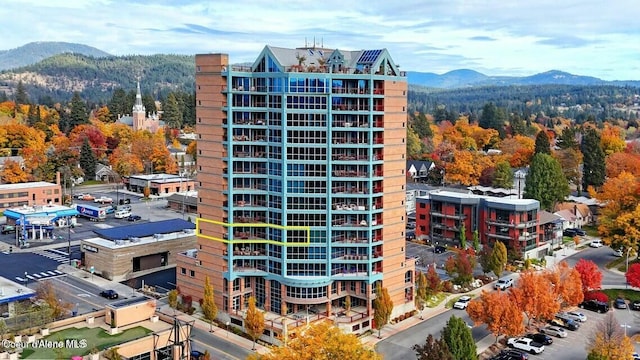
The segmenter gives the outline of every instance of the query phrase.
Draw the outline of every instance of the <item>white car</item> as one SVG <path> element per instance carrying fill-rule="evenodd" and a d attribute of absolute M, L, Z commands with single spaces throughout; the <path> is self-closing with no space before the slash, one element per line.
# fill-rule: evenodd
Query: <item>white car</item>
<path fill-rule="evenodd" d="M 598 248 L 603 246 L 602 240 L 598 239 L 597 239 L 590 242 L 589 246 L 593 248 Z"/>
<path fill-rule="evenodd" d="M 622 257 L 624 256 L 624 252 L 622 248 L 620 248 L 614 251 L 614 256 L 618 257 Z"/>
<path fill-rule="evenodd" d="M 466 295 L 461 297 L 454 303 L 453 308 L 455 309 L 459 309 L 463 310 L 466 309 L 471 299 L 471 297 Z"/>
<path fill-rule="evenodd" d="M 508 339 L 507 344 L 510 347 L 517 349 L 534 354 L 539 354 L 543 352 L 545 348 L 543 344 L 538 343 L 528 338 L 522 337 L 520 338 L 512 338 Z"/>
<path fill-rule="evenodd" d="M 547 326 L 545 327 L 540 329 L 539 331 L 544 334 L 551 335 L 555 336 L 559 338 L 566 338 L 568 334 L 565 330 L 557 326 Z"/>
<path fill-rule="evenodd" d="M 581 322 L 586 322 L 587 318 L 588 317 L 584 314 L 578 311 L 570 311 L 565 313 L 566 316 L 574 320 Z"/>
<path fill-rule="evenodd" d="M 506 290 L 508 288 L 513 286 L 514 284 L 514 280 L 511 278 L 500 278 L 496 283 L 494 286 L 494 289 Z"/>

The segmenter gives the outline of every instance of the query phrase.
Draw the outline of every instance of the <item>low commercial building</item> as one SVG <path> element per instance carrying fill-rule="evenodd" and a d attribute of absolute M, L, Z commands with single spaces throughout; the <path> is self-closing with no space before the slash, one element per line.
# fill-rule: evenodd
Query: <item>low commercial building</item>
<path fill-rule="evenodd" d="M 36 292 L 26 286 L 28 280 L 24 279 L 25 280 L 23 284 L 18 283 L 0 276 L 0 313 L 3 318 L 12 317 L 16 315 L 16 304 L 22 301 L 28 300 L 36 296 Z"/>
<path fill-rule="evenodd" d="M 82 260 L 86 268 L 92 268 L 96 274 L 108 279 L 119 281 L 142 272 L 146 273 L 164 269 L 174 266 L 176 254 L 196 247 L 195 224 L 181 219 L 172 219 L 162 221 L 141 223 L 113 228 L 94 230 L 99 237 L 81 240 Z"/>
<path fill-rule="evenodd" d="M 33 182 L 9 184 L 0 184 L 0 209 L 3 210 L 9 208 L 19 207 L 25 205 L 37 205 L 62 204 L 62 196 L 61 187 L 59 183 L 58 184 L 40 181 L 38 182 Z"/>
<path fill-rule="evenodd" d="M 6 209 L 3 214 L 7 219 L 7 224 L 20 226 L 16 233 L 16 237 L 22 239 L 23 243 L 29 240 L 52 238 L 53 229 L 57 226 L 66 226 L 69 224 L 74 225 L 76 222 L 76 217 L 79 213 L 76 209 L 71 207 L 53 204 L 37 205 L 32 206 L 24 205 L 20 207 Z"/>
<path fill-rule="evenodd" d="M 139 193 L 143 193 L 145 188 L 150 188 L 150 195 L 162 195 L 194 190 L 195 186 L 195 180 L 183 176 L 170 174 L 149 174 L 147 175 L 132 175 L 123 179 L 126 188 L 130 191 Z"/>

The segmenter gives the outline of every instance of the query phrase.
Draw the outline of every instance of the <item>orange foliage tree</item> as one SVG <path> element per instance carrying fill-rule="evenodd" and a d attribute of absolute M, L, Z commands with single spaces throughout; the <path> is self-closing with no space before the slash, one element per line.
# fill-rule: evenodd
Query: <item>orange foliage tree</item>
<path fill-rule="evenodd" d="M 516 135 L 514 136 L 503 140 L 500 145 L 500 149 L 509 160 L 508 160 L 512 168 L 524 167 L 530 163 L 534 153 L 535 143 L 533 139 L 522 135 Z"/>
<path fill-rule="evenodd" d="M 522 273 L 517 283 L 517 285 L 509 290 L 509 295 L 516 304 L 520 310 L 526 314 L 529 324 L 531 320 L 538 321 L 542 321 L 553 318 L 554 314 L 559 310 L 560 306 L 554 293 L 550 291 L 551 283 L 543 274 L 529 270 Z"/>
<path fill-rule="evenodd" d="M 560 307 L 565 307 L 576 306 L 584 300 L 584 295 L 582 289 L 582 285 L 580 273 L 573 268 L 569 267 L 568 263 L 563 261 L 556 265 L 554 269 L 545 271 L 545 276 L 550 282 L 552 286 L 550 287 L 555 295 L 558 303 Z"/>
<path fill-rule="evenodd" d="M 467 308 L 467 312 L 475 324 L 487 324 L 487 328 L 496 336 L 496 343 L 499 335 L 512 336 L 516 336 L 520 335 L 524 332 L 523 313 L 512 299 L 510 295 L 505 292 L 489 292 L 483 291 L 480 296 L 470 302 Z"/>
<path fill-rule="evenodd" d="M 16 183 L 27 182 L 30 176 L 24 171 L 19 163 L 15 161 L 11 160 L 5 160 L 3 168 L 1 172 L 1 178 L 3 183 Z"/>
<path fill-rule="evenodd" d="M 614 178 L 619 176 L 623 172 L 628 172 L 639 178 L 640 174 L 640 154 L 625 152 L 617 152 L 606 157 L 605 164 L 605 171 L 607 178 Z"/>
<path fill-rule="evenodd" d="M 605 155 L 611 155 L 611 154 L 623 151 L 626 148 L 625 135 L 624 129 L 620 127 L 613 125 L 609 123 L 604 123 L 604 128 L 600 134 L 600 141 Z"/>

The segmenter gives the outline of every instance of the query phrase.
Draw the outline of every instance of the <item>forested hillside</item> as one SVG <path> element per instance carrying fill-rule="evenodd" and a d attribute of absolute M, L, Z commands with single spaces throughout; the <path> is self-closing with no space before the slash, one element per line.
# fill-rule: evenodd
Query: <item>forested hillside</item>
<path fill-rule="evenodd" d="M 143 92 L 150 92 L 156 99 L 165 97 L 170 91 L 181 91 L 190 92 L 194 91 L 194 83 L 195 65 L 193 56 L 175 55 L 128 56 L 96 58 L 73 54 L 60 54 L 44 60 L 36 64 L 0 73 L 0 84 L 14 89 L 18 81 L 22 81 L 31 100 L 43 104 L 53 102 L 68 101 L 72 96 L 74 91 L 80 91 L 84 100 L 94 103 L 104 103 L 110 99 L 117 88 L 135 89 L 137 80 L 139 77 Z"/>

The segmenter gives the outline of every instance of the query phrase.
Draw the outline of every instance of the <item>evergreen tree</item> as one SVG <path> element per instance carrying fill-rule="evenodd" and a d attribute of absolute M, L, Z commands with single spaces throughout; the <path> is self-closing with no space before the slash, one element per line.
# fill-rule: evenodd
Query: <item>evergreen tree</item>
<path fill-rule="evenodd" d="M 89 119 L 88 112 L 86 104 L 80 97 L 80 93 L 76 91 L 73 96 L 70 106 L 69 122 L 70 130 L 81 124 L 89 124 Z"/>
<path fill-rule="evenodd" d="M 476 344 L 472 337 L 471 332 L 463 319 L 452 315 L 442 332 L 442 337 L 452 355 L 454 360 L 472 360 L 477 359 L 477 349 Z"/>
<path fill-rule="evenodd" d="M 508 258 L 506 246 L 500 241 L 496 241 L 491 251 L 488 261 L 488 268 L 498 277 L 500 277 L 505 268 Z"/>
<path fill-rule="evenodd" d="M 463 223 L 460 228 L 459 238 L 460 242 L 460 248 L 463 250 L 465 250 L 467 246 L 466 229 L 466 227 Z"/>
<path fill-rule="evenodd" d="M 183 114 L 180 108 L 180 104 L 174 93 L 170 93 L 167 98 L 163 106 L 163 114 L 162 118 L 167 126 L 174 129 L 180 129 L 182 125 L 183 119 Z"/>
<path fill-rule="evenodd" d="M 20 104 L 22 104 L 20 105 L 29 104 L 29 98 L 22 80 L 20 80 L 17 85 L 16 93 L 15 94 L 16 106 Z"/>
<path fill-rule="evenodd" d="M 604 184 L 605 176 L 605 155 L 601 145 L 600 137 L 595 129 L 587 129 L 584 134 L 582 139 L 581 148 L 583 155 L 583 170 L 582 181 L 583 189 L 586 190 L 590 186 L 598 188 Z"/>
<path fill-rule="evenodd" d="M 514 114 L 511 118 L 510 120 L 511 130 L 513 135 L 525 135 L 526 130 L 526 126 L 525 122 L 518 114 Z"/>
<path fill-rule="evenodd" d="M 568 182 L 564 175 L 561 167 L 557 160 L 547 154 L 539 153 L 534 156 L 525 180 L 524 198 L 535 199 L 540 202 L 540 208 L 551 211 L 556 203 L 565 199 L 570 193 Z"/>
<path fill-rule="evenodd" d="M 126 108 L 127 101 L 127 97 L 126 92 L 121 88 L 117 88 L 113 93 L 112 97 L 107 106 L 109 109 L 112 120 L 117 120 L 119 116 L 123 116 L 132 112 L 132 108 Z"/>
<path fill-rule="evenodd" d="M 473 247 L 476 253 L 480 251 L 479 234 L 478 230 L 477 229 L 473 231 Z"/>
<path fill-rule="evenodd" d="M 490 102 L 484 105 L 481 116 L 479 120 L 479 126 L 485 129 L 493 129 L 497 130 L 502 140 L 505 136 L 505 131 L 504 127 L 506 119 L 506 113 L 504 109 L 496 107 L 497 106 Z"/>
<path fill-rule="evenodd" d="M 569 149 L 569 148 L 577 150 L 578 148 L 578 143 L 576 140 L 576 128 L 572 127 L 566 127 L 562 132 L 556 141 L 556 145 L 561 149 Z"/>
<path fill-rule="evenodd" d="M 420 345 L 416 344 L 412 347 L 415 352 L 418 360 L 453 360 L 455 359 L 449 349 L 447 344 L 444 339 L 440 339 L 436 340 L 431 333 L 429 334 L 424 345 Z"/>
<path fill-rule="evenodd" d="M 421 140 L 423 139 L 432 137 L 433 133 L 430 127 L 430 124 L 424 113 L 420 112 L 413 120 L 412 128 L 416 133 Z"/>
<path fill-rule="evenodd" d="M 152 114 L 157 112 L 156 105 L 154 98 L 148 93 L 146 93 L 142 95 L 142 102 L 144 107 L 147 114 Z"/>
<path fill-rule="evenodd" d="M 85 179 L 94 179 L 96 170 L 97 160 L 92 148 L 87 138 L 85 138 L 81 147 L 80 156 L 80 165 L 84 172 Z"/>
<path fill-rule="evenodd" d="M 183 126 L 196 126 L 195 99 L 195 92 L 190 93 L 183 93 L 182 100 L 183 106 Z"/>
<path fill-rule="evenodd" d="M 548 135 L 545 130 L 542 130 L 538 132 L 538 133 L 535 140 L 535 147 L 534 154 L 542 153 L 545 154 L 551 155 L 550 141 Z"/>
<path fill-rule="evenodd" d="M 492 185 L 494 187 L 510 189 L 513 187 L 514 181 L 514 175 L 511 167 L 508 161 L 501 161 L 496 164 L 495 170 L 493 174 Z"/>
<path fill-rule="evenodd" d="M 27 119 L 27 123 L 30 127 L 34 127 L 36 123 L 40 122 L 40 107 L 37 105 L 30 105 L 29 107 L 29 111 Z"/>

